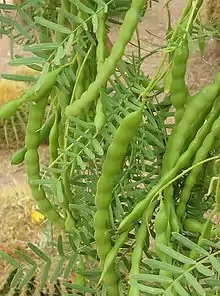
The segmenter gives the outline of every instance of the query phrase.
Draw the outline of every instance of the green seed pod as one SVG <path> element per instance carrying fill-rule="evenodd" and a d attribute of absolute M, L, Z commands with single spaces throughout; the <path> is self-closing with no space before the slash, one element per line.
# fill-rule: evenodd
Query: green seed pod
<path fill-rule="evenodd" d="M 167 215 L 165 206 L 163 200 L 161 200 L 160 203 L 160 207 L 159 212 L 158 212 L 154 222 L 155 233 L 158 234 L 160 234 L 166 232 L 167 227 L 168 223 L 168 217 Z"/>
<path fill-rule="evenodd" d="M 94 119 L 94 123 L 97 131 L 100 131 L 104 126 L 106 121 L 106 117 L 105 114 L 101 108 L 101 110 L 97 110 L 97 107 L 96 109 L 96 115 Z M 99 98 L 97 105 L 98 107 L 98 104 L 103 104 L 99 101 L 101 100 Z"/>
<path fill-rule="evenodd" d="M 40 144 L 42 143 L 48 138 L 49 134 L 50 131 L 53 124 L 54 119 L 54 115 L 51 115 L 47 121 L 45 122 L 40 131 Z M 25 154 L 27 151 L 27 147 L 23 147 L 14 154 L 11 159 L 11 164 L 13 165 L 17 165 L 21 164 L 24 160 Z"/>
<path fill-rule="evenodd" d="M 28 149 L 37 149 L 40 144 L 40 130 L 42 126 L 42 123 L 44 118 L 46 106 L 48 101 L 47 97 L 44 98 L 36 102 L 31 102 L 31 105 L 29 111 L 29 119 L 27 124 L 27 128 L 25 140 L 25 144 Z"/>
<path fill-rule="evenodd" d="M 80 115 L 83 109 L 85 109 L 89 103 L 97 99 L 99 95 L 99 91 L 107 82 L 110 77 L 114 72 L 116 67 L 124 52 L 126 46 L 131 39 L 140 19 L 140 15 L 141 11 L 145 4 L 145 0 L 133 0 L 130 8 L 127 12 L 125 16 L 123 24 L 120 28 L 117 41 L 113 44 L 112 50 L 109 56 L 105 60 L 98 73 L 94 82 L 90 84 L 89 88 L 84 92 L 79 100 L 75 100 L 72 104 L 67 107 L 65 113 L 68 118 L 72 117 L 76 117 Z"/>
<path fill-rule="evenodd" d="M 190 197 L 191 191 L 195 184 L 197 178 L 202 169 L 202 166 L 198 166 L 194 168 L 193 168 L 187 177 L 182 191 L 180 197 L 180 201 L 176 211 L 179 218 L 182 219 L 185 213 L 187 203 Z M 216 138 L 218 137 L 220 130 L 220 117 L 218 118 L 217 118 L 213 124 L 211 131 L 206 137 L 203 142 L 202 146 L 199 148 L 197 152 L 194 160 L 193 165 L 202 161 L 205 160 L 208 154 L 212 148 Z"/>
<path fill-rule="evenodd" d="M 110 237 L 108 231 L 108 221 L 110 220 L 109 213 L 109 207 L 111 203 L 112 199 L 112 193 L 115 179 L 116 175 L 120 173 L 125 156 L 129 143 L 132 139 L 136 133 L 142 118 L 142 110 L 131 113 L 122 120 L 122 121 L 119 127 L 115 133 L 113 140 L 106 154 L 106 158 L 103 164 L 102 173 L 98 182 L 95 200 L 96 207 L 97 211 L 94 218 L 94 226 L 95 232 L 94 237 L 96 241 L 97 247 L 97 252 L 101 262 L 101 268 L 104 268 L 105 261 L 107 254 L 112 250 Z M 115 294 L 110 295 L 119 295 L 118 289 L 116 289 L 118 280 L 118 277 L 115 272 L 115 265 L 112 261 L 109 268 L 108 267 L 109 272 L 103 278 L 105 284 L 109 286 L 107 290 L 113 289 Z M 129 133 L 127 132 L 129 129 Z M 110 278 L 110 274 L 112 274 Z"/>
<path fill-rule="evenodd" d="M 14 115 L 15 113 L 21 105 L 23 101 L 20 97 L 19 99 L 17 99 L 10 101 L 2 106 L 0 109 L 0 119 L 6 119 Z"/>
<path fill-rule="evenodd" d="M 27 152 L 27 148 L 25 147 L 22 148 L 14 153 L 14 154 L 11 159 L 11 164 L 13 165 L 17 165 L 21 164 L 24 160 L 25 154 Z"/>
<path fill-rule="evenodd" d="M 2 107 L 0 109 L 0 119 L 7 118 L 11 117 L 23 103 L 30 101 L 37 101 L 48 95 L 55 84 L 58 76 L 64 66 L 61 67 L 48 73 L 45 78 L 44 82 L 40 89 L 36 91 L 33 89 L 30 90 L 18 99 L 11 101 L 7 103 Z"/>
<path fill-rule="evenodd" d="M 131 265 L 131 269 L 129 274 L 130 278 L 132 275 L 139 274 L 140 272 L 140 264 L 142 257 L 143 253 L 143 249 L 146 243 L 147 243 L 148 235 L 148 231 L 146 222 L 146 211 L 142 218 L 141 224 L 136 234 L 136 241 L 135 246 L 132 253 Z M 140 296 L 140 293 L 138 288 L 136 288 L 138 287 L 134 285 L 130 287 L 128 296 Z M 148 215 L 148 219 L 152 219 L 152 215 L 150 215 L 150 218 Z M 132 284 L 132 280 L 131 278 L 131 282 Z"/>

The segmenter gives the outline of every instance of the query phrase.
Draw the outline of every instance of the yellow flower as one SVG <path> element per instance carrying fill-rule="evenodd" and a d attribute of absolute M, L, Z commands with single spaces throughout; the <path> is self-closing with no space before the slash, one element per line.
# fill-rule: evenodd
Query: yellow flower
<path fill-rule="evenodd" d="M 36 224 L 40 224 L 45 218 L 46 217 L 39 212 L 40 211 L 34 210 L 31 214 L 31 218 L 32 222 Z"/>

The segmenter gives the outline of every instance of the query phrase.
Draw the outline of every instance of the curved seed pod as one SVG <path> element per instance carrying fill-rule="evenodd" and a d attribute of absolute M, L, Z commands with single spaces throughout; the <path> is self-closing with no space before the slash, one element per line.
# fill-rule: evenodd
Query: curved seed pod
<path fill-rule="evenodd" d="M 186 38 L 178 49 L 176 51 L 174 54 L 173 63 L 171 68 L 172 74 L 172 79 L 170 91 L 170 98 L 171 102 L 176 109 L 175 120 L 175 121 L 177 125 L 181 118 L 180 113 L 182 116 L 184 112 L 184 108 L 189 92 L 187 87 L 185 81 L 186 68 L 189 55 L 188 42 Z"/>
<path fill-rule="evenodd" d="M 175 126 L 177 126 L 181 119 L 184 113 L 185 109 L 185 105 L 187 101 L 188 95 L 189 97 L 189 92 L 185 82 L 185 77 L 187 65 L 188 57 L 189 57 L 188 40 L 184 39 L 181 45 L 177 49 L 174 54 L 172 68 L 171 66 L 172 79 L 170 91 L 170 100 L 172 104 L 176 108 L 175 115 Z M 171 184 L 164 190 L 163 194 L 169 220 L 170 226 L 171 224 L 172 231 L 179 232 L 179 226 L 178 221 L 175 210 L 173 195 L 173 185 Z M 166 157 L 164 157 L 162 169 L 162 175 L 166 174 L 169 169 L 172 169 L 166 164 L 169 162 L 169 158 L 173 157 L 172 153 L 169 153 L 169 149 L 174 149 L 174 147 L 168 144 L 168 148 L 166 153 Z M 175 132 L 170 135 L 168 142 L 172 141 L 172 137 L 175 136 Z"/>
<path fill-rule="evenodd" d="M 29 114 L 29 120 L 27 126 L 26 136 L 25 140 L 25 144 L 28 150 L 25 155 L 25 166 L 28 179 L 29 186 L 30 186 L 33 198 L 35 199 L 40 210 L 44 215 L 46 217 L 57 226 L 60 228 L 64 228 L 64 221 L 58 213 L 52 206 L 50 202 L 47 198 L 45 193 L 43 187 L 39 187 L 35 182 L 40 179 L 40 168 L 39 161 L 38 148 L 40 144 L 40 131 L 42 124 L 47 103 L 47 97 L 39 100 L 35 103 L 31 103 Z"/>
<path fill-rule="evenodd" d="M 14 153 L 11 159 L 11 164 L 13 165 L 17 165 L 21 164 L 24 160 L 25 154 L 27 152 L 27 148 L 25 147 L 24 147 L 20 149 Z"/>
<path fill-rule="evenodd" d="M 61 112 L 60 108 L 57 108 L 55 115 L 55 119 L 52 127 L 49 134 L 49 141 L 50 159 L 50 163 L 52 168 L 57 168 L 57 165 L 56 160 L 58 156 L 59 140 L 59 123 L 61 119 Z M 54 177 L 57 178 L 59 177 L 59 174 L 55 173 L 54 172 Z"/>
<path fill-rule="evenodd" d="M 168 226 L 169 222 L 169 218 L 167 214 L 165 205 L 163 200 L 161 199 L 158 213 L 157 214 L 154 222 L 154 226 L 156 235 L 155 241 L 157 246 L 157 243 L 162 243 L 166 245 L 168 244 L 170 234 L 167 233 Z M 161 251 L 161 250 L 156 247 L 156 252 L 162 261 L 167 261 L 167 255 L 162 252 Z"/>
<path fill-rule="evenodd" d="M 187 177 L 182 191 L 180 197 L 180 201 L 176 211 L 179 218 L 182 219 L 185 213 L 187 203 L 190 197 L 191 191 L 202 168 L 202 166 L 198 166 L 194 168 L 193 168 Z M 212 147 L 215 141 L 216 137 L 218 137 L 220 130 L 220 117 L 216 119 L 210 132 L 206 137 L 202 145 L 197 152 L 194 160 L 193 165 L 202 161 L 206 158 Z"/>
<path fill-rule="evenodd" d="M 106 16 L 104 11 L 104 7 L 99 11 L 98 16 L 98 28 L 96 34 L 97 41 L 98 41 L 96 53 L 97 59 L 97 72 L 99 73 L 104 62 L 106 54 L 106 45 L 105 47 L 106 41 L 106 31 L 105 24 Z M 105 124 L 106 119 L 105 112 L 103 104 L 104 95 L 104 91 L 106 86 L 105 84 L 100 90 L 100 94 L 97 102 L 96 109 L 96 114 L 94 119 L 94 123 L 97 131 L 98 132 L 102 129 Z M 100 6 L 97 8 L 100 9 Z"/>
<path fill-rule="evenodd" d="M 96 114 L 94 120 L 94 122 L 97 132 L 101 130 L 104 126 L 106 121 L 106 118 L 102 102 L 102 98 L 100 93 L 100 98 L 99 96 L 98 101 L 96 107 Z"/>
<path fill-rule="evenodd" d="M 0 112 L 0 119 L 6 119 L 14 115 L 15 113 L 22 104 L 23 103 L 23 99 L 21 98 L 19 98 L 8 102 L 2 106 L 1 105 Z"/>
<path fill-rule="evenodd" d="M 28 178 L 28 182 L 31 189 L 32 195 L 35 200 L 36 201 L 40 211 L 42 212 L 45 217 L 46 217 L 57 226 L 60 228 L 64 228 L 64 221 L 52 206 L 50 202 L 46 197 L 45 193 L 42 187 L 39 188 L 38 184 L 33 183 L 33 181 L 37 181 L 40 177 L 39 170 L 40 172 L 39 163 L 39 157 L 38 153 L 36 149 L 28 149 L 28 150 L 25 155 L 25 161 L 26 171 Z"/>
<path fill-rule="evenodd" d="M 178 159 L 181 154 L 185 143 L 192 132 L 192 126 L 202 119 L 201 126 L 206 118 L 206 113 L 207 109 L 211 108 L 219 92 L 220 88 L 220 74 L 217 74 L 215 82 L 205 87 L 199 92 L 193 96 L 192 100 L 186 105 L 184 114 L 181 120 L 174 131 L 170 140 L 168 144 L 168 147 L 165 153 L 164 158 L 163 167 L 166 168 L 166 171 L 173 167 L 176 163 Z M 199 116 L 195 116 L 195 110 Z M 170 154 L 173 154 L 171 159 Z"/>
<path fill-rule="evenodd" d="M 132 253 L 131 264 L 131 269 L 129 274 L 130 278 L 132 275 L 139 274 L 140 272 L 140 264 L 142 257 L 144 245 L 145 245 L 147 240 L 148 232 L 146 221 L 146 211 L 142 218 L 141 224 L 137 232 L 135 237 L 136 239 L 135 246 Z M 131 286 L 129 290 L 129 296 L 139 296 L 140 294 L 139 290 L 135 285 Z M 132 279 L 131 278 L 131 282 L 132 284 Z"/>
<path fill-rule="evenodd" d="M 174 168 L 169 171 L 168 173 L 163 176 L 157 185 L 156 185 L 150 190 L 145 199 L 144 199 L 137 204 L 130 214 L 127 215 L 121 222 L 118 228 L 118 232 L 122 232 L 129 228 L 133 222 L 137 220 L 143 215 L 144 209 L 146 209 L 156 194 L 169 182 L 183 169 L 188 165 L 192 158 L 195 153 L 201 145 L 203 143 L 204 139 L 212 126 L 212 124 L 215 119 L 216 114 L 215 113 L 216 108 L 213 111 L 213 118 L 211 115 L 205 124 L 201 128 L 195 138 L 191 143 L 188 148 L 179 158 Z M 219 102 L 219 98 L 217 98 L 216 103 Z M 190 128 L 188 125 L 188 131 Z"/>
<path fill-rule="evenodd" d="M 84 92 L 79 100 L 75 100 L 71 105 L 67 107 L 65 112 L 67 117 L 78 116 L 81 114 L 83 109 L 86 108 L 89 103 L 93 101 L 97 98 L 99 94 L 99 90 L 106 84 L 110 76 L 114 73 L 116 66 L 118 62 L 121 58 L 124 53 L 125 48 L 128 43 L 132 37 L 135 30 L 139 22 L 140 16 L 141 11 L 145 4 L 145 0 L 132 0 L 130 9 L 127 12 L 125 16 L 124 21 L 119 31 L 118 38 L 114 45 L 113 44 L 112 50 L 109 56 L 105 60 L 94 82 L 90 84 L 89 88 Z"/>
<path fill-rule="evenodd" d="M 64 66 L 61 67 L 50 72 L 46 75 L 44 82 L 40 89 L 36 91 L 34 89 L 31 89 L 18 99 L 11 101 L 7 103 L 0 108 L 0 119 L 7 118 L 11 117 L 23 103 L 30 101 L 37 101 L 44 97 L 48 95 L 54 85 L 55 85 L 57 78 Z"/>
<path fill-rule="evenodd" d="M 186 220 L 185 218 L 183 222 L 186 230 L 196 234 L 200 233 L 201 234 L 204 228 L 204 223 L 202 223 L 196 220 L 197 219 L 188 218 Z M 219 225 L 212 224 L 211 238 L 212 237 L 214 237 L 215 238 L 220 236 L 220 229 Z"/>
<path fill-rule="evenodd" d="M 95 199 L 95 203 L 97 211 L 94 218 L 94 226 L 95 232 L 94 236 L 96 241 L 97 248 L 97 252 L 100 259 L 102 269 L 107 255 L 111 249 L 111 242 L 110 237 L 108 232 L 109 216 L 109 207 L 111 203 L 112 199 L 112 193 L 115 181 L 115 177 L 120 173 L 127 150 L 129 143 L 132 139 L 136 133 L 142 118 L 142 110 L 135 112 L 131 113 L 123 119 L 120 125 L 115 134 L 112 142 L 108 149 L 104 163 L 103 162 L 102 172 L 97 185 L 97 189 Z M 115 295 L 120 295 L 117 286 L 117 276 L 115 272 L 114 261 L 109 268 L 109 271 L 104 278 L 104 283 L 107 283 L 109 290 L 111 287 L 114 291 Z M 109 278 L 109 273 L 113 275 Z M 111 282 L 111 286 L 109 286 L 109 281 Z M 114 280 L 112 279 L 114 274 Z M 112 288 L 115 287 L 115 290 Z"/>
<path fill-rule="evenodd" d="M 52 126 L 54 121 L 54 114 L 52 114 L 46 122 L 45 122 L 40 131 L 40 144 L 42 144 L 48 137 Z M 11 159 L 11 164 L 13 165 L 17 165 L 21 164 L 24 160 L 25 154 L 27 151 L 27 147 L 25 146 L 19 150 L 15 152 Z"/>

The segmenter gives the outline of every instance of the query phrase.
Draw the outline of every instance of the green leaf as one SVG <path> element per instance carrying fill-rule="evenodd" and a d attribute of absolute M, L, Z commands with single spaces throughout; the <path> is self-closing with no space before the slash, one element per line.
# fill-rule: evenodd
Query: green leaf
<path fill-rule="evenodd" d="M 61 257 L 52 276 L 51 279 L 51 281 L 52 283 L 56 282 L 58 278 L 62 273 L 63 266 L 65 262 L 65 257 Z"/>
<path fill-rule="evenodd" d="M 77 6 L 79 10 L 84 11 L 84 12 L 92 15 L 93 13 L 94 15 L 94 11 L 82 3 L 82 1 L 76 0 L 70 0 L 70 2 Z"/>
<path fill-rule="evenodd" d="M 85 146 L 84 151 L 91 160 L 95 160 L 95 155 L 91 150 L 86 147 Z"/>
<path fill-rule="evenodd" d="M 96 292 L 96 290 L 85 286 L 74 284 L 66 282 L 63 282 L 63 285 L 69 288 L 74 289 L 80 292 L 89 293 L 91 293 L 97 295 Z"/>
<path fill-rule="evenodd" d="M 104 152 L 101 145 L 100 144 L 97 140 L 98 139 L 93 139 L 92 142 L 92 144 L 95 150 L 99 156 L 101 156 L 105 153 Z"/>
<path fill-rule="evenodd" d="M 62 45 L 59 46 L 54 59 L 54 64 L 56 65 L 60 65 L 61 61 L 65 55 L 66 54 L 64 50 Z"/>
<path fill-rule="evenodd" d="M 200 53 L 202 57 L 204 56 L 205 46 L 205 36 L 203 27 L 200 23 L 198 34 L 198 42 Z"/>
<path fill-rule="evenodd" d="M 196 262 L 196 261 L 183 255 L 176 251 L 164 245 L 159 243 L 158 245 L 157 243 L 157 247 L 166 254 L 170 257 L 179 261 L 183 263 L 190 264 L 195 264 Z"/>
<path fill-rule="evenodd" d="M 10 286 L 12 289 L 17 287 L 21 281 L 21 279 L 23 275 L 23 268 L 19 268 L 21 269 L 18 269 L 14 277 L 13 278 L 13 279 Z"/>
<path fill-rule="evenodd" d="M 59 235 L 58 238 L 58 242 L 57 246 L 59 254 L 61 257 L 64 257 L 63 243 L 62 239 L 62 235 Z"/>
<path fill-rule="evenodd" d="M 40 25 L 52 30 L 65 34 L 69 35 L 70 34 L 73 32 L 68 28 L 58 24 L 52 22 L 41 17 L 35 17 L 35 22 Z"/>
<path fill-rule="evenodd" d="M 21 289 L 33 278 L 37 271 L 37 265 L 33 267 L 26 273 L 26 274 L 22 279 L 20 283 L 19 284 L 19 288 Z"/>
<path fill-rule="evenodd" d="M 71 247 L 73 251 L 77 253 L 78 250 L 73 238 L 72 235 L 68 235 L 68 239 L 70 244 L 70 248 Z"/>
<path fill-rule="evenodd" d="M 211 270 L 202 264 L 201 263 L 197 263 L 196 266 L 196 268 L 198 271 L 199 272 L 202 274 L 206 276 L 213 276 L 214 274 L 213 270 Z"/>
<path fill-rule="evenodd" d="M 25 261 L 32 266 L 36 266 L 36 264 L 34 260 L 28 255 L 19 250 L 15 250 L 15 253 L 18 255 Z"/>
<path fill-rule="evenodd" d="M 82 170 L 85 170 L 86 169 L 86 165 L 83 161 L 81 157 L 78 155 L 77 154 L 76 159 L 77 163 Z"/>
<path fill-rule="evenodd" d="M 139 291 L 145 292 L 151 295 L 160 295 L 164 293 L 164 290 L 160 288 L 157 288 L 148 286 L 134 282 L 132 283 L 131 281 L 131 286 L 133 286 L 137 287 Z"/>
<path fill-rule="evenodd" d="M 32 76 L 23 75 L 9 74 L 2 74 L 1 77 L 8 80 L 16 81 L 31 82 L 36 82 L 37 80 L 37 78 Z"/>
<path fill-rule="evenodd" d="M 171 283 L 174 281 L 171 278 L 164 276 L 149 274 L 135 274 L 130 277 L 133 278 L 138 281 L 138 280 L 141 281 L 157 283 Z"/>
<path fill-rule="evenodd" d="M 76 15 L 74 15 L 66 11 L 62 11 L 65 17 L 72 22 L 78 24 L 83 25 L 81 26 L 85 29 L 83 30 L 88 30 L 88 28 L 86 22 L 78 16 Z M 61 9 L 57 9 L 58 13 Z M 75 34 L 71 34 L 74 36 L 75 38 Z"/>
<path fill-rule="evenodd" d="M 30 27 L 34 27 L 34 22 L 32 20 L 24 10 L 20 10 L 19 13 L 21 17 Z"/>
<path fill-rule="evenodd" d="M 7 17 L 2 15 L 0 15 L 0 22 L 7 24 L 12 24 L 13 22 L 12 18 Z"/>
<path fill-rule="evenodd" d="M 40 43 L 40 44 L 24 45 L 23 48 L 24 51 L 32 52 L 32 53 L 44 51 L 50 51 L 55 50 L 60 46 L 56 43 Z"/>
<path fill-rule="evenodd" d="M 66 55 L 68 55 L 70 51 L 70 50 L 72 47 L 75 36 L 74 34 L 70 34 L 69 38 L 68 36 L 67 42 L 65 42 L 64 51 Z"/>
<path fill-rule="evenodd" d="M 13 258 L 6 253 L 0 250 L 0 256 L 6 261 L 10 264 L 16 267 L 20 267 L 20 264 Z"/>
<path fill-rule="evenodd" d="M 8 63 L 10 66 L 14 66 L 29 65 L 37 64 L 37 63 L 41 64 L 45 62 L 45 60 L 43 58 L 39 57 L 25 57 L 21 58 L 12 60 Z"/>
<path fill-rule="evenodd" d="M 77 256 L 75 255 L 71 255 L 71 256 L 67 265 L 64 271 L 64 279 L 66 279 L 70 276 L 70 272 L 71 273 L 76 261 Z"/>
<path fill-rule="evenodd" d="M 30 249 L 38 256 L 43 260 L 47 262 L 51 262 L 50 256 L 49 258 L 44 252 L 43 254 L 43 251 L 38 248 L 38 247 L 33 244 L 29 242 L 27 244 Z"/>
<path fill-rule="evenodd" d="M 40 289 L 42 290 L 44 288 L 49 277 L 49 273 L 51 265 L 51 260 L 47 262 L 44 267 L 43 272 L 41 276 L 40 285 Z"/>
<path fill-rule="evenodd" d="M 154 144 L 159 147 L 163 149 L 164 149 L 164 144 L 158 140 L 158 138 L 151 133 L 147 131 L 145 131 L 145 133 L 146 139 L 151 143 L 149 144 Z"/>
<path fill-rule="evenodd" d="M 193 287 L 198 294 L 199 295 L 205 296 L 206 294 L 205 290 L 202 287 L 196 279 L 191 273 L 187 272 L 186 273 L 185 271 L 184 276 L 189 284 L 189 285 Z"/>
<path fill-rule="evenodd" d="M 36 7 L 36 4 L 39 4 L 39 0 L 30 0 L 26 1 L 21 1 L 20 6 L 19 4 L 20 8 L 20 9 L 25 10 L 30 7 Z M 37 6 L 38 8 L 38 5 Z"/>
<path fill-rule="evenodd" d="M 188 293 L 181 285 L 178 281 L 174 281 L 173 286 L 177 293 L 181 296 L 190 296 Z"/>
<path fill-rule="evenodd" d="M 165 270 L 172 273 L 173 274 L 181 274 L 185 271 L 180 268 L 176 266 L 174 266 L 170 264 L 156 260 L 152 259 L 147 259 L 149 258 L 145 259 L 144 258 L 143 262 L 148 265 L 153 269 L 157 269 L 161 270 L 159 269 Z"/>
<path fill-rule="evenodd" d="M 220 273 L 220 261 L 219 263 L 218 259 L 216 259 L 212 254 L 211 256 L 210 254 L 209 259 L 212 265 L 218 273 L 219 275 Z"/>
<path fill-rule="evenodd" d="M 29 33 L 25 28 L 26 27 L 22 25 L 16 22 L 15 21 L 15 25 L 14 23 L 16 30 L 17 28 L 18 33 L 19 33 L 25 37 L 30 40 L 32 40 L 32 37 Z"/>
<path fill-rule="evenodd" d="M 99 7 L 98 11 L 101 11 L 99 10 L 104 9 L 104 12 L 107 13 L 108 9 L 108 5 L 102 0 L 94 0 L 94 2 L 96 2 Z M 116 2 L 118 3 L 119 6 L 120 4 L 120 2 Z"/>
<path fill-rule="evenodd" d="M 45 80 L 45 78 L 49 71 L 50 64 L 47 62 L 45 63 L 44 63 L 42 71 L 40 76 L 37 82 L 34 87 L 35 91 L 38 91 L 41 87 L 43 84 Z"/>
<path fill-rule="evenodd" d="M 210 278 L 209 279 L 205 279 L 203 280 L 205 284 L 210 285 L 208 286 L 213 286 L 220 287 L 220 279 L 216 279 Z"/>
<path fill-rule="evenodd" d="M 81 239 L 84 244 L 84 245 L 89 246 L 90 244 L 90 242 L 88 238 L 83 231 L 80 231 L 80 235 Z"/>
<path fill-rule="evenodd" d="M 177 233 L 172 233 L 173 237 L 181 243 L 187 247 L 195 251 L 204 256 L 208 256 L 209 255 L 207 251 L 206 251 L 202 248 L 197 245 L 187 238 Z"/>
<path fill-rule="evenodd" d="M 86 204 L 79 204 L 81 205 L 73 204 L 69 204 L 70 209 L 73 210 L 81 211 L 83 213 L 87 212 L 87 213 L 91 215 L 95 214 L 95 211 L 92 210 L 90 206 L 89 208 Z"/>
<path fill-rule="evenodd" d="M 101 273 L 100 269 L 95 269 L 95 268 L 89 271 L 85 271 L 79 270 L 76 272 L 84 277 L 91 278 L 95 278 L 100 277 Z"/>
<path fill-rule="evenodd" d="M 0 9 L 5 10 L 17 10 L 17 6 L 12 4 L 0 3 Z"/>

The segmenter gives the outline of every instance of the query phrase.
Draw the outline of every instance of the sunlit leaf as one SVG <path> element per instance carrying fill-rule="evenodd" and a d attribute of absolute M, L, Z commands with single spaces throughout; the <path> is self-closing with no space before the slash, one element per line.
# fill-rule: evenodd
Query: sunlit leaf
<path fill-rule="evenodd" d="M 191 273 L 187 272 L 186 273 L 185 271 L 184 276 L 189 284 L 189 285 L 193 287 L 198 294 L 199 295 L 205 296 L 206 294 L 205 290 L 202 287 L 196 279 Z"/>
<path fill-rule="evenodd" d="M 180 268 L 176 266 L 174 266 L 170 264 L 156 260 L 150 259 L 144 259 L 143 262 L 150 266 L 153 269 L 157 269 L 161 270 L 159 269 L 165 270 L 174 274 L 182 274 L 184 271 Z"/>
<path fill-rule="evenodd" d="M 157 244 L 157 247 L 166 254 L 172 258 L 177 260 L 183 263 L 190 264 L 194 264 L 197 262 L 192 259 L 187 257 L 182 254 L 181 254 L 178 252 L 166 246 L 161 244 Z"/>
<path fill-rule="evenodd" d="M 181 296 L 190 296 L 188 293 L 178 281 L 174 281 L 173 286 L 178 294 Z"/>
<path fill-rule="evenodd" d="M 202 255 L 207 256 L 208 254 L 209 253 L 202 248 L 197 245 L 187 238 L 177 233 L 174 233 L 172 234 L 174 238 L 187 247 L 193 250 Z"/>
<path fill-rule="evenodd" d="M 47 28 L 61 33 L 66 34 L 68 35 L 72 33 L 72 31 L 68 28 L 58 24 L 52 22 L 48 20 L 41 17 L 35 17 L 35 22 L 38 24 L 43 26 Z"/>

